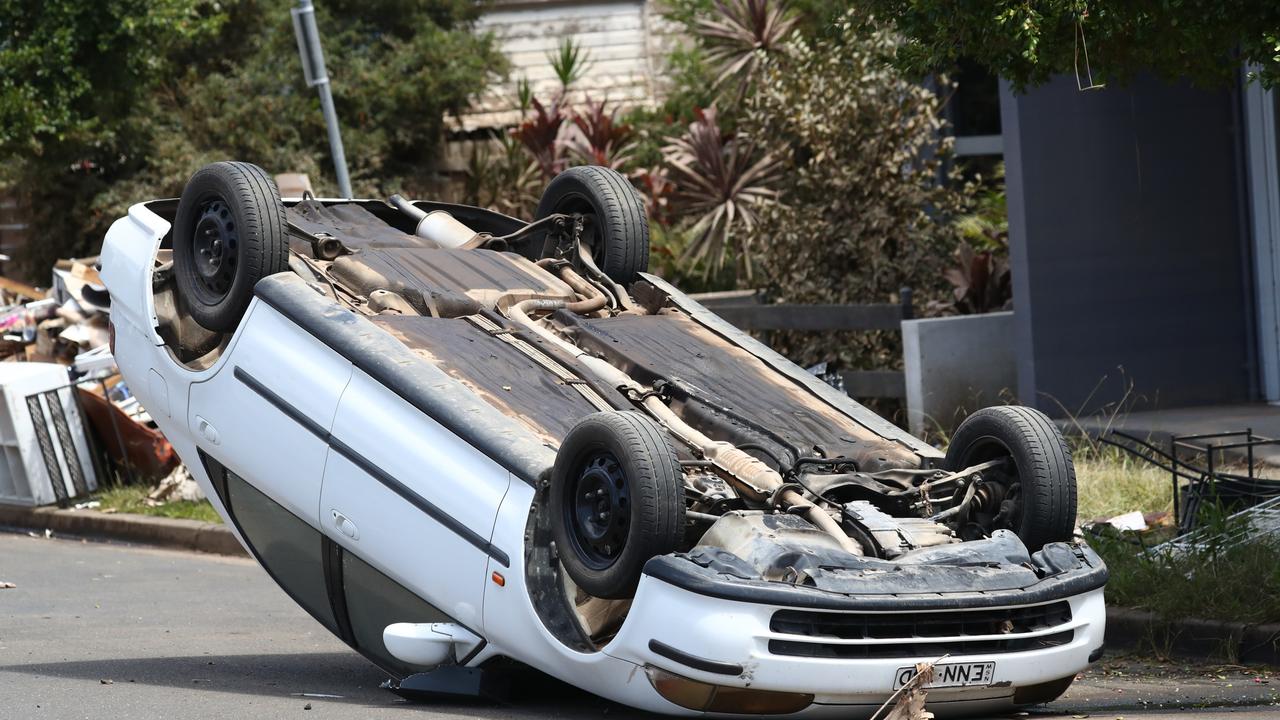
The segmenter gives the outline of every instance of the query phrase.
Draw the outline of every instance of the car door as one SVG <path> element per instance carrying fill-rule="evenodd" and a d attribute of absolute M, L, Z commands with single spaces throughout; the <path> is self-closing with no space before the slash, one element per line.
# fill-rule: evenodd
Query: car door
<path fill-rule="evenodd" d="M 321 485 L 328 452 L 327 435 L 340 397 L 351 377 L 351 364 L 267 304 L 254 301 L 231 348 L 227 350 L 224 364 L 210 379 L 191 384 L 187 419 L 213 485 L 243 539 L 270 575 L 290 596 L 330 629 L 339 631 L 326 581 L 327 547 L 320 531 L 319 512 Z"/>
<path fill-rule="evenodd" d="M 325 469 L 321 507 L 325 533 L 344 549 L 431 604 L 445 617 L 478 633 L 482 628 L 481 608 L 484 589 L 492 571 L 503 571 L 518 548 L 496 548 L 490 542 L 497 511 L 511 481 L 510 472 L 357 367 L 340 402 L 331 433 L 331 453 Z M 376 585 L 344 582 L 349 607 L 376 605 Z M 389 616 L 364 620 L 375 627 L 408 620 Z"/>
<path fill-rule="evenodd" d="M 352 374 L 351 363 L 265 303 L 254 302 L 224 366 L 209 380 L 191 384 L 188 420 L 198 445 L 255 488 L 318 530 L 320 489 L 328 449 L 326 437 L 341 396 Z"/>

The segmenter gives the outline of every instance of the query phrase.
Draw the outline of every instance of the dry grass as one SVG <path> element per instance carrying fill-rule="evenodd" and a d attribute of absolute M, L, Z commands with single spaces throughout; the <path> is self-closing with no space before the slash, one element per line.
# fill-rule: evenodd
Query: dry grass
<path fill-rule="evenodd" d="M 1172 488 L 1170 474 L 1113 447 L 1079 444 L 1073 451 L 1078 488 L 1078 518 L 1082 522 L 1104 519 L 1136 510 L 1144 512 L 1172 511 Z"/>
<path fill-rule="evenodd" d="M 1247 622 L 1274 622 L 1280 615 L 1280 546 L 1274 541 L 1258 541 L 1229 546 L 1211 545 L 1176 554 L 1143 551 L 1169 536 L 1170 529 L 1144 534 L 1106 532 L 1090 537 L 1089 542 L 1107 562 L 1111 575 L 1106 591 L 1107 603 L 1149 610 L 1166 620 L 1192 617 Z M 1077 439 L 1073 449 L 1078 486 L 1079 520 L 1084 523 L 1136 510 L 1144 512 L 1172 511 L 1172 487 L 1170 474 L 1118 449 Z M 1201 521 L 1210 527 L 1224 524 L 1223 516 L 1210 514 Z"/>
<path fill-rule="evenodd" d="M 207 500 L 195 501 L 175 501 L 156 506 L 148 505 L 145 500 L 149 490 L 146 486 L 118 486 L 100 491 L 96 496 L 101 502 L 100 510 L 114 510 L 115 512 L 197 520 L 214 523 L 222 523 L 221 518 Z"/>

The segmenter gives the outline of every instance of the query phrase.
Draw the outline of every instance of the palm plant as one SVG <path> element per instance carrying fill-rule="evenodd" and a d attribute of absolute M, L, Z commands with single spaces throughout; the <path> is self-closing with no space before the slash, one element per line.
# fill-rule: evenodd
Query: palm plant
<path fill-rule="evenodd" d="M 617 170 L 631 159 L 630 154 L 634 146 L 634 131 L 630 125 L 618 121 L 618 108 L 607 109 L 607 101 L 593 102 L 589 97 L 584 100 L 583 108 L 574 111 L 571 117 L 571 125 L 567 126 L 563 142 L 564 147 L 577 163 L 605 166 Z"/>
<path fill-rule="evenodd" d="M 672 204 L 690 224 L 695 239 L 684 249 L 683 259 L 692 262 L 707 260 L 708 271 L 721 269 L 730 249 L 734 252 L 748 281 L 753 279 L 750 241 L 751 230 L 758 224 L 762 208 L 777 202 L 778 193 L 775 188 L 781 176 L 782 162 L 774 153 L 760 151 L 748 138 L 726 135 L 717 124 L 715 107 L 695 112 L 695 120 L 683 135 L 675 138 L 662 151 L 676 189 Z"/>
<path fill-rule="evenodd" d="M 696 19 L 695 31 L 707 47 L 707 58 L 718 70 L 716 82 L 721 86 L 735 78 L 739 78 L 739 95 L 743 93 L 769 53 L 778 51 L 798 22 L 798 15 L 791 10 L 785 0 L 714 0 L 714 14 Z"/>

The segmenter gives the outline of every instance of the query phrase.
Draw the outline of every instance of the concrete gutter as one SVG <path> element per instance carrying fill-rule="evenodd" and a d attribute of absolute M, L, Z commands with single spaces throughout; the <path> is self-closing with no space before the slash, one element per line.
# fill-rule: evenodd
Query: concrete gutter
<path fill-rule="evenodd" d="M 1124 649 L 1154 650 L 1165 655 L 1201 658 L 1216 658 L 1232 662 L 1262 663 L 1275 666 L 1280 665 L 1280 623 L 1251 625 L 1245 623 L 1197 619 L 1163 620 L 1153 613 L 1125 608 L 1108 607 L 1105 641 L 1109 650 Z"/>
<path fill-rule="evenodd" d="M 50 530 L 57 535 L 112 540 L 151 545 L 169 548 L 243 557 L 248 556 L 230 529 L 223 525 L 193 520 L 169 518 L 121 513 L 103 513 L 92 510 L 68 510 L 49 507 L 28 507 L 0 505 L 0 526 L 40 531 Z"/>

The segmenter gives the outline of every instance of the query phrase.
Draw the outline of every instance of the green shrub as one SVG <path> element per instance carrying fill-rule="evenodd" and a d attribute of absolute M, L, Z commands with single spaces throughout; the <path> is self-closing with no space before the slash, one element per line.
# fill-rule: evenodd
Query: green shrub
<path fill-rule="evenodd" d="M 859 303 L 895 301 L 899 287 L 912 286 L 919 303 L 946 292 L 942 273 L 958 237 L 951 219 L 968 205 L 971 189 L 944 171 L 950 141 L 942 136 L 941 97 L 887 63 L 900 41 L 889 29 L 868 27 L 861 16 L 851 12 L 841 19 L 832 37 L 793 36 L 783 52 L 773 54 L 739 123 L 739 131 L 784 153 L 787 168 L 778 203 L 767 208 L 749 234 L 774 300 L 803 303 Z M 893 367 L 901 362 L 897 336 L 862 333 L 843 337 L 777 334 L 773 339 L 792 358 L 804 363 L 840 358 L 846 366 Z"/>
<path fill-rule="evenodd" d="M 1254 539 L 1228 546 L 1211 543 L 1206 547 L 1175 553 L 1147 551 L 1127 540 L 1115 537 L 1091 539 L 1091 544 L 1107 562 L 1111 575 L 1105 592 L 1109 604 L 1151 611 L 1168 621 L 1190 618 L 1204 618 L 1251 623 L 1280 623 L 1280 543 L 1275 539 Z"/>
<path fill-rule="evenodd" d="M 22 263 L 32 277 L 45 278 L 55 257 L 96 253 L 107 226 L 135 201 L 178 195 L 190 174 L 204 163 L 232 158 L 257 163 L 271 172 L 308 172 L 319 194 L 334 194 L 332 164 L 316 91 L 305 86 L 287 2 L 190 0 L 71 2 L 0 2 L 0 27 L 21 29 L 15 41 L 0 43 L 0 153 L 0 183 L 21 193 L 31 208 L 32 238 Z M 459 112 L 508 64 L 489 35 L 471 32 L 481 7 L 466 0 L 332 0 L 316 7 L 355 194 L 420 193 L 438 183 L 437 165 L 446 114 Z"/>

